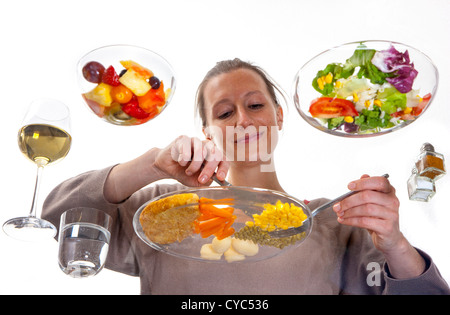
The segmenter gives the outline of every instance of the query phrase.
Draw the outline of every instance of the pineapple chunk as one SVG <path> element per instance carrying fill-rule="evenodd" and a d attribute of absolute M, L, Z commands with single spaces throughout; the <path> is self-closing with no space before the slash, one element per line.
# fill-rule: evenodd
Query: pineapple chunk
<path fill-rule="evenodd" d="M 121 83 L 128 88 L 137 96 L 142 96 L 146 94 L 151 88 L 151 87 L 148 81 L 138 73 L 136 72 L 132 69 L 128 69 L 126 73 L 119 79 L 120 83 Z"/>
<path fill-rule="evenodd" d="M 99 83 L 93 90 L 89 92 L 84 94 L 84 96 L 88 99 L 93 101 L 99 104 L 100 105 L 107 107 L 111 106 L 111 105 L 113 101 L 111 96 L 111 92 L 112 86 L 109 85 L 105 83 Z"/>

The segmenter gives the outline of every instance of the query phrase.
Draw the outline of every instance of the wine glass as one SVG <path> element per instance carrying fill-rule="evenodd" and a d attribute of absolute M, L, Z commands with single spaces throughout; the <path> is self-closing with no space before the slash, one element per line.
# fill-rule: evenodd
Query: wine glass
<path fill-rule="evenodd" d="M 18 134 L 18 144 L 21 151 L 27 158 L 37 165 L 37 173 L 34 193 L 30 212 L 28 216 L 15 218 L 9 220 L 4 223 L 3 229 L 6 234 L 16 239 L 27 241 L 37 241 L 47 239 L 55 236 L 57 231 L 56 227 L 48 221 L 41 219 L 36 215 L 37 205 L 37 199 L 42 175 L 43 167 L 54 163 L 62 159 L 66 156 L 70 149 L 72 139 L 69 133 L 70 127 L 70 113 L 68 107 L 64 104 L 56 100 L 50 99 L 42 99 L 32 102 L 25 116 Z"/>

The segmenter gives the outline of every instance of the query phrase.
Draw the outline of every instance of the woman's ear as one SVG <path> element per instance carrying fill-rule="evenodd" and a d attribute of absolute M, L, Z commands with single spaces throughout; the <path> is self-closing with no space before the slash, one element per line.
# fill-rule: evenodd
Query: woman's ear
<path fill-rule="evenodd" d="M 283 110 L 282 106 L 278 105 L 277 108 L 277 119 L 278 129 L 281 130 L 282 130 L 283 126 L 283 122 L 284 118 Z"/>

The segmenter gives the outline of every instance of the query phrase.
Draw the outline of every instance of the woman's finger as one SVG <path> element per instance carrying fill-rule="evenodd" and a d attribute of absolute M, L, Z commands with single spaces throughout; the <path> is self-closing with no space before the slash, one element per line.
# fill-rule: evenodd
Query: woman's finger
<path fill-rule="evenodd" d="M 217 172 L 217 178 L 221 181 L 225 180 L 229 169 L 229 162 L 222 160 L 219 164 L 217 168 L 216 174 Z"/>
<path fill-rule="evenodd" d="M 368 190 L 363 190 L 365 191 L 360 191 L 346 198 L 338 203 L 334 205 L 333 209 L 337 212 L 338 211 L 343 212 L 348 210 L 362 205 L 371 204 L 377 205 L 385 207 L 395 207 L 396 203 L 396 199 L 394 197 L 378 191 Z"/>
<path fill-rule="evenodd" d="M 210 140 L 205 140 L 202 142 L 203 146 L 203 151 L 204 159 L 207 161 L 216 161 L 218 162 L 222 160 L 221 158 L 219 159 L 217 159 L 216 152 L 216 147 L 214 143 Z"/>
<path fill-rule="evenodd" d="M 201 170 L 204 160 L 205 156 L 204 155 L 203 145 L 201 140 L 197 138 L 191 138 L 191 157 L 189 166 L 187 167 L 185 171 L 188 176 L 189 176 L 198 172 Z"/>
<path fill-rule="evenodd" d="M 365 204 L 351 208 L 350 208 L 338 213 L 339 218 L 347 219 L 352 218 L 361 217 L 380 218 L 378 219 L 388 220 L 393 222 L 398 221 L 398 212 L 390 208 L 371 203 L 367 203 L 369 204 Z"/>
<path fill-rule="evenodd" d="M 221 154 L 217 154 L 218 151 L 213 142 L 209 140 L 205 140 L 202 144 L 203 144 L 203 163 L 201 172 L 198 178 L 198 181 L 203 184 L 206 184 L 211 178 L 216 171 L 216 169 L 222 160 Z"/>
<path fill-rule="evenodd" d="M 171 155 L 172 159 L 184 167 L 185 166 L 191 161 L 192 153 L 191 139 L 189 137 L 185 136 L 179 136 L 174 142 L 171 149 Z"/>
<path fill-rule="evenodd" d="M 362 217 L 353 217 L 347 218 L 339 217 L 338 220 L 341 224 L 366 229 L 379 235 L 388 235 L 392 234 L 393 230 L 393 225 L 387 220 L 382 219 L 374 217 L 369 217 L 366 216 Z"/>
<path fill-rule="evenodd" d="M 377 177 L 368 177 L 368 175 L 362 175 L 361 179 L 353 181 L 348 184 L 348 188 L 353 191 L 372 190 L 388 193 L 393 192 L 393 188 L 390 184 L 387 178 L 381 176 Z"/>

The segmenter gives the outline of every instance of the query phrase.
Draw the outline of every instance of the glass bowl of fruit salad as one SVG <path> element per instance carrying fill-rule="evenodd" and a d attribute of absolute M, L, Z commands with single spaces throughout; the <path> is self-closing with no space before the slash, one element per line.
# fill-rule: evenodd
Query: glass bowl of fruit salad
<path fill-rule="evenodd" d="M 310 60 L 296 74 L 293 87 L 293 97 L 295 105 L 301 117 L 309 124 L 317 129 L 329 134 L 345 137 L 368 137 L 381 135 L 395 131 L 411 124 L 424 114 L 429 107 L 436 93 L 438 84 L 438 70 L 430 59 L 420 51 L 410 46 L 395 42 L 377 40 L 350 43 L 335 47 L 321 53 Z"/>
<path fill-rule="evenodd" d="M 176 80 L 173 68 L 164 58 L 152 51 L 141 47 L 129 45 L 112 45 L 98 48 L 89 52 L 80 59 L 77 66 L 77 76 L 82 96 L 88 107 L 93 113 L 103 120 L 115 125 L 126 126 L 138 125 L 148 122 L 160 114 L 170 103 L 176 88 Z"/>

